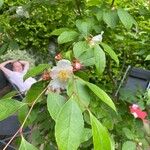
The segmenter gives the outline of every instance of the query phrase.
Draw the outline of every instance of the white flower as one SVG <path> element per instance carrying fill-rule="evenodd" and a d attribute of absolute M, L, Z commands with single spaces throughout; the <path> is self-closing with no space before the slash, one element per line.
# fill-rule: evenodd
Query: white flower
<path fill-rule="evenodd" d="M 26 12 L 22 6 L 20 6 L 16 8 L 16 14 L 19 16 L 29 18 L 29 14 L 27 10 Z"/>
<path fill-rule="evenodd" d="M 62 89 L 62 90 L 66 89 L 68 79 L 70 78 L 73 72 L 73 68 L 70 61 L 63 59 L 59 61 L 58 60 L 57 66 L 53 67 L 51 71 L 50 75 L 52 79 L 50 82 L 49 87 L 51 87 L 53 91 L 55 90 Z"/>
<path fill-rule="evenodd" d="M 104 32 L 103 30 L 101 33 L 91 38 L 90 43 L 90 45 L 96 45 L 94 44 L 98 43 L 102 41 L 102 36 Z"/>

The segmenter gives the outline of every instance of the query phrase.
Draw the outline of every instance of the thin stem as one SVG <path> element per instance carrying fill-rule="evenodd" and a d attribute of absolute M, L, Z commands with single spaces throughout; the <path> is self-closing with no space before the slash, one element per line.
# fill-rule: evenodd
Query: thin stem
<path fill-rule="evenodd" d="M 80 8 L 79 4 L 80 6 L 80 4 L 78 0 L 75 0 L 78 12 L 80 16 L 82 16 Z"/>
<path fill-rule="evenodd" d="M 31 112 L 35 104 L 42 94 L 46 91 L 47 87 L 39 94 L 39 95 L 34 101 L 32 104 L 30 109 L 28 113 L 21 126 L 13 136 L 6 145 L 3 149 L 3 150 L 7 150 L 6 149 L 13 140 L 17 135 L 20 131 L 22 134 L 22 130 Z"/>
<path fill-rule="evenodd" d="M 115 0 L 112 0 L 111 7 L 112 8 L 114 4 Z"/>

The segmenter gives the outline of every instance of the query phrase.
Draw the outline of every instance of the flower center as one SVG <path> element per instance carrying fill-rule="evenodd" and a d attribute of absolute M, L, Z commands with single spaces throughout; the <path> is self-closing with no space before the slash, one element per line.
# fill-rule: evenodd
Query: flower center
<path fill-rule="evenodd" d="M 69 72 L 68 72 L 65 70 L 61 70 L 60 72 L 59 70 L 58 77 L 59 79 L 63 81 L 66 81 L 69 77 Z"/>

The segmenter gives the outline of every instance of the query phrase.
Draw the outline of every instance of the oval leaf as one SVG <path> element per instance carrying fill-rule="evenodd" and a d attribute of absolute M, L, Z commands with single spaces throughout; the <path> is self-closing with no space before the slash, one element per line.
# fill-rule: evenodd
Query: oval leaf
<path fill-rule="evenodd" d="M 19 150 L 39 150 L 37 148 L 25 140 L 23 136 L 22 138 L 21 145 L 20 144 Z"/>
<path fill-rule="evenodd" d="M 100 42 L 102 43 L 100 43 L 104 50 L 105 51 L 109 54 L 112 59 L 118 64 L 116 65 L 119 65 L 119 61 L 118 57 L 115 52 L 111 49 L 112 48 L 107 45 L 107 44 Z"/>
<path fill-rule="evenodd" d="M 61 33 L 59 37 L 58 38 L 58 43 L 61 44 L 69 42 L 75 40 L 78 36 L 79 34 L 75 31 L 66 31 L 62 33 Z"/>
<path fill-rule="evenodd" d="M 64 104 L 65 102 L 65 98 L 62 96 L 56 93 L 52 93 L 52 92 L 48 94 L 47 100 L 47 104 L 48 110 L 52 118 L 56 121 L 57 116 L 60 110 Z"/>
<path fill-rule="evenodd" d="M 38 82 L 33 84 L 29 90 L 28 91 L 25 98 L 25 102 L 30 103 L 31 103 L 36 100 L 36 99 L 42 92 L 46 87 L 48 83 L 45 81 L 40 81 Z"/>
<path fill-rule="evenodd" d="M 65 104 L 64 105 L 59 114 L 56 121 L 55 132 L 56 130 L 55 134 L 57 143 L 60 150 L 77 150 L 81 142 L 83 132 L 84 128 L 84 122 L 83 118 L 82 113 L 75 101 L 71 100 L 70 100 Z"/>
<path fill-rule="evenodd" d="M 1 100 L 0 101 L 0 121 L 5 119 L 6 118 L 10 116 L 20 109 L 22 107 L 27 104 L 20 102 L 16 100 L 10 99 L 3 99 Z"/>
<path fill-rule="evenodd" d="M 120 8 L 119 10 L 118 8 L 118 15 L 123 25 L 128 29 L 130 29 L 134 23 L 136 25 L 137 24 L 133 17 L 126 11 Z"/>
<path fill-rule="evenodd" d="M 104 22 L 108 25 L 108 27 L 114 28 L 117 24 L 119 20 L 118 16 L 116 11 L 111 11 L 107 12 L 104 12 L 103 14 L 103 18 Z"/>
<path fill-rule="evenodd" d="M 90 34 L 91 27 L 90 23 L 80 20 L 77 20 L 76 23 L 76 25 L 79 31 L 86 37 Z"/>
<path fill-rule="evenodd" d="M 101 49 L 99 45 L 95 45 L 94 48 L 94 52 L 95 62 L 96 70 L 99 76 L 100 75 L 103 73 L 103 72 L 105 68 L 106 64 L 106 60 L 104 51 Z"/>
<path fill-rule="evenodd" d="M 115 111 L 116 111 L 116 108 L 113 102 L 109 96 L 101 89 L 97 86 L 91 83 L 87 82 L 86 82 L 88 87 L 89 87 L 91 91 L 93 91 L 94 94 L 98 96 L 96 97 L 98 97 L 109 106 Z"/>
<path fill-rule="evenodd" d="M 50 33 L 52 34 L 50 35 L 56 35 L 57 36 L 64 32 L 65 31 L 70 30 L 67 28 L 58 28 L 60 29 L 56 29 Z"/>
<path fill-rule="evenodd" d="M 97 117 L 94 117 L 90 112 L 90 118 L 92 129 L 93 138 L 94 148 L 96 150 L 111 150 L 112 148 L 111 140 L 108 133 L 107 129 L 95 118 Z"/>
<path fill-rule="evenodd" d="M 4 2 L 4 0 L 0 0 L 0 8 L 1 8 Z"/>
<path fill-rule="evenodd" d="M 46 69 L 50 68 L 50 65 L 48 64 L 41 64 L 37 66 L 32 69 L 31 69 L 25 74 L 24 79 L 24 80 L 30 77 L 34 77 L 40 74 Z"/>
<path fill-rule="evenodd" d="M 150 55 L 148 55 L 145 60 L 150 60 Z"/>
<path fill-rule="evenodd" d="M 122 149 L 123 150 L 136 150 L 136 143 L 131 141 L 127 141 L 123 144 Z"/>
<path fill-rule="evenodd" d="M 75 100 L 81 109 L 83 111 L 87 109 L 91 99 L 89 92 L 89 90 L 86 85 L 85 82 L 84 82 L 79 78 L 76 77 L 75 79 L 71 80 L 70 80 L 67 90 L 68 97 L 69 96 L 73 95 L 73 100 Z M 76 94 L 73 94 L 74 93 Z"/>
<path fill-rule="evenodd" d="M 89 48 L 89 47 L 86 41 L 81 41 L 77 42 L 73 47 L 73 50 L 75 58 L 79 59 L 80 57 L 83 53 L 84 52 Z"/>

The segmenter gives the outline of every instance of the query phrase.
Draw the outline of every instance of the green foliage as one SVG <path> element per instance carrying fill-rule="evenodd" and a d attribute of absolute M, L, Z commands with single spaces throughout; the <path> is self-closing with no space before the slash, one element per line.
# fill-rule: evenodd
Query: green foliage
<path fill-rule="evenodd" d="M 75 101 L 71 98 L 62 108 L 59 113 L 58 118 L 57 116 L 56 122 L 55 133 L 56 139 L 59 149 L 65 150 L 69 150 L 71 148 L 72 150 L 76 150 L 79 146 L 81 141 L 84 127 L 84 123 L 82 113 Z"/>
<path fill-rule="evenodd" d="M 100 75 L 103 73 L 103 72 L 105 68 L 106 64 L 106 60 L 104 51 L 99 47 L 101 46 L 95 45 L 94 48 L 94 52 L 95 62 L 96 70 L 99 76 Z"/>
<path fill-rule="evenodd" d="M 0 100 L 1 120 L 2 120 L 18 111 L 21 124 L 29 113 L 28 120 L 25 120 L 25 125 L 32 126 L 31 134 L 27 140 L 31 142 L 29 143 L 23 138 L 19 149 L 36 149 L 33 145 L 37 147 L 43 147 L 44 150 L 57 149 L 65 150 L 76 149 L 82 150 L 93 149 L 93 144 L 95 150 L 106 149 L 106 150 L 117 149 L 149 149 L 149 144 L 147 139 L 149 130 L 149 125 L 141 123 L 141 120 L 135 119 L 129 112 L 129 104 L 136 103 L 143 109 L 149 110 L 148 104 L 150 104 L 149 98 L 149 90 L 146 94 L 140 93 L 134 98 L 131 92 L 125 91 L 125 96 L 121 95 L 118 101 L 112 101 L 110 97 L 115 93 L 121 78 L 127 65 L 149 68 L 149 54 L 150 48 L 149 39 L 150 31 L 149 4 L 143 0 L 132 1 L 107 1 L 93 0 L 57 1 L 41 0 L 25 1 L 20 0 L 14 1 L 0 1 L 0 50 L 1 60 L 5 55 L 7 50 L 13 51 L 8 56 L 16 55 L 20 58 L 17 49 L 25 49 L 29 51 L 29 55 L 35 55 L 34 58 L 39 65 L 28 72 L 24 78 L 33 77 L 40 74 L 46 69 L 50 68 L 47 63 L 53 65 L 57 63 L 54 58 L 57 53 L 61 52 L 63 59 L 69 59 L 75 68 L 74 62 L 79 61 L 82 65 L 81 70 L 74 72 L 75 76 L 70 77 L 66 90 L 59 89 L 53 91 L 50 87 L 48 97 L 45 93 L 49 81 L 40 81 L 33 85 L 26 95 L 23 101 L 27 103 L 18 102 L 10 99 L 14 94 L 5 95 L 7 99 Z M 101 39 L 93 42 L 92 39 L 100 35 L 104 31 Z M 22 6 L 22 12 L 17 12 L 18 6 Z M 21 51 L 22 55 L 21 59 L 26 59 L 23 52 Z M 118 112 L 116 115 L 116 108 Z"/>
<path fill-rule="evenodd" d="M 130 141 L 126 141 L 123 145 L 122 150 L 130 150 L 128 149 L 132 150 L 136 150 L 136 144 L 134 142 Z"/>
<path fill-rule="evenodd" d="M 61 33 L 58 39 L 58 43 L 61 44 L 66 43 L 72 41 L 76 39 L 78 35 L 78 33 L 74 31 L 66 31 L 62 33 Z"/>
<path fill-rule="evenodd" d="M 19 102 L 15 100 L 11 99 L 3 99 L 1 100 L 0 101 L 0 109 L 1 111 L 0 116 L 0 120 L 3 120 L 8 117 L 15 113 L 16 111 L 20 109 L 25 105 L 27 104 L 20 102 Z"/>
<path fill-rule="evenodd" d="M 105 150 L 110 150 L 112 149 L 111 145 L 111 141 L 109 136 L 108 133 L 107 129 L 90 113 L 90 117 L 92 129 L 93 137 L 94 149 L 97 150 L 102 150 L 107 149 Z"/>
<path fill-rule="evenodd" d="M 70 96 L 72 96 L 73 100 L 75 100 L 78 104 L 83 112 L 85 110 L 87 109 L 91 99 L 91 96 L 90 96 L 88 88 L 86 86 L 85 82 L 80 79 L 75 77 L 75 79 L 70 80 L 70 82 L 68 86 L 67 91 L 68 96 L 72 97 Z"/>
<path fill-rule="evenodd" d="M 20 144 L 19 150 L 38 150 L 36 147 L 32 145 L 23 138 L 25 137 L 22 137 L 21 146 Z"/>
<path fill-rule="evenodd" d="M 121 21 L 126 28 L 129 29 L 131 28 L 134 23 L 136 26 L 136 22 L 132 16 L 126 11 L 120 8 L 119 10 L 118 8 L 118 15 Z"/>
<path fill-rule="evenodd" d="M 112 48 L 107 45 L 108 44 L 103 43 L 101 43 L 99 44 L 103 47 L 104 51 L 106 51 L 110 56 L 117 64 L 118 66 L 119 64 L 119 62 L 118 57 L 115 52 L 111 49 Z"/>
<path fill-rule="evenodd" d="M 45 81 L 40 81 L 38 82 L 33 84 L 26 94 L 25 101 L 25 102 L 29 103 L 33 103 L 32 102 L 36 100 L 34 99 L 38 99 L 36 98 L 40 99 L 42 95 L 40 95 L 44 88 L 46 88 L 47 84 Z"/>
<path fill-rule="evenodd" d="M 48 64 L 41 64 L 28 71 L 24 77 L 24 81 L 25 80 L 30 77 L 34 77 L 40 74 L 45 70 L 50 68 L 50 65 Z"/>
<path fill-rule="evenodd" d="M 101 89 L 97 86 L 91 83 L 88 82 L 86 83 L 90 90 L 100 99 L 109 106 L 115 111 L 116 111 L 116 108 L 114 104 L 108 95 Z"/>
<path fill-rule="evenodd" d="M 48 94 L 47 100 L 47 104 L 48 110 L 52 118 L 56 121 L 56 119 L 60 110 L 64 104 L 65 102 L 65 98 L 62 96 L 56 93 L 52 93 L 52 92 Z"/>

